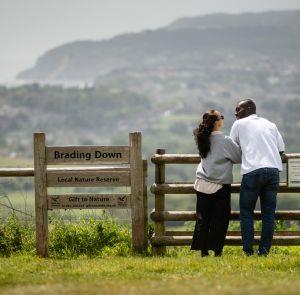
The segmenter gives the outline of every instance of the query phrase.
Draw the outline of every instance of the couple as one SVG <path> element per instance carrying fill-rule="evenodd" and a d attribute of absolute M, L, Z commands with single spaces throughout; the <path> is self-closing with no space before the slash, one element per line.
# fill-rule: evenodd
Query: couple
<path fill-rule="evenodd" d="M 194 187 L 197 193 L 196 221 L 191 248 L 193 250 L 200 250 L 202 256 L 209 256 L 209 250 L 213 250 L 216 256 L 221 256 L 228 227 L 231 212 L 230 199 L 230 186 L 233 180 L 232 171 L 233 163 L 241 163 L 241 170 L 242 178 L 239 202 L 242 240 L 244 253 L 250 256 L 254 254 L 253 247 L 254 237 L 253 214 L 258 197 L 260 198 L 262 217 L 262 231 L 257 255 L 267 255 L 270 249 L 274 231 L 276 200 L 279 184 L 279 173 L 282 169 L 281 155 L 284 151 L 284 142 L 275 124 L 256 115 L 256 105 L 252 99 L 244 99 L 239 102 L 236 108 L 235 115 L 237 119 L 231 128 L 230 137 L 226 136 L 220 131 L 224 124 L 224 118 L 217 110 L 210 110 L 203 115 L 203 120 L 194 131 L 194 135 L 201 159 L 196 174 L 196 179 Z"/>

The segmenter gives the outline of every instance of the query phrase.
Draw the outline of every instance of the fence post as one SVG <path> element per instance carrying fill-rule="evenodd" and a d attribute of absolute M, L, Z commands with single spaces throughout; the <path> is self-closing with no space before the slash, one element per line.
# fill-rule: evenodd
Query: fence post
<path fill-rule="evenodd" d="M 157 184 L 161 184 L 165 183 L 165 164 L 155 164 L 155 183 Z M 165 211 L 165 195 L 163 194 L 155 194 L 155 212 Z M 155 222 L 154 225 L 154 229 L 155 237 L 164 236 L 165 234 L 165 226 L 164 221 L 159 221 L 161 222 Z M 166 246 L 155 246 L 153 249 L 155 254 L 158 255 L 164 255 L 166 252 Z M 165 150 L 163 149 L 157 149 L 155 153 L 161 155 L 165 154 Z"/>
<path fill-rule="evenodd" d="M 129 137 L 130 145 L 130 159 L 131 181 L 131 196 L 132 218 L 132 241 L 133 251 L 141 253 L 146 250 L 146 239 L 147 241 L 145 226 L 146 228 L 144 213 L 145 207 L 144 203 L 143 180 L 143 166 L 141 148 L 141 132 L 136 132 L 134 133 L 130 133 Z"/>
<path fill-rule="evenodd" d="M 147 166 L 147 160 L 143 160 L 143 193 L 144 211 L 144 232 L 145 242 L 144 240 L 145 250 L 146 250 L 148 246 L 148 207 L 147 188 L 148 173 Z"/>
<path fill-rule="evenodd" d="M 46 174 L 46 160 L 45 137 L 45 133 L 34 133 L 34 165 L 35 187 L 35 208 L 36 230 L 36 247 L 37 255 L 41 257 L 48 257 L 48 218 L 47 197 Z"/>

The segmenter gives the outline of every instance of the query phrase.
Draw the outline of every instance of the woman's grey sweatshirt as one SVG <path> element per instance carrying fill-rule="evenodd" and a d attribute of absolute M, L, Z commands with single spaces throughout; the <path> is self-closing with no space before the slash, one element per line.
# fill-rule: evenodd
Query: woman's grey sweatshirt
<path fill-rule="evenodd" d="M 239 146 L 229 137 L 220 132 L 210 134 L 210 151 L 207 155 L 206 158 L 202 159 L 198 166 L 196 173 L 196 177 L 206 180 L 210 182 L 221 184 L 231 184 L 233 181 L 233 177 L 232 173 L 233 163 L 241 163 L 241 150 Z"/>

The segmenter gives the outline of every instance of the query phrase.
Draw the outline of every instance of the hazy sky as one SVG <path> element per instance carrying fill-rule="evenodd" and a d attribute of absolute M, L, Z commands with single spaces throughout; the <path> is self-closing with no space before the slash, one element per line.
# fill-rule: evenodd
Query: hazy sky
<path fill-rule="evenodd" d="M 234 13 L 273 10 L 300 9 L 300 0 L 211 0 L 207 1 L 195 0 L 68 0 L 0 0 L 0 75 L 0 83 L 12 80 L 17 73 L 26 68 L 33 66 L 37 58 L 47 50 L 64 43 L 81 39 L 98 39 L 109 38 L 120 33 L 159 28 L 168 24 L 179 17 L 200 15 L 218 12 L 227 12 Z"/>

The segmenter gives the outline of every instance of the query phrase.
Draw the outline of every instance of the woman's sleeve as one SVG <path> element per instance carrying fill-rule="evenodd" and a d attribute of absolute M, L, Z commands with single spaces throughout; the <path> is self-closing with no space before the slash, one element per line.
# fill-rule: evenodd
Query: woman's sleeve
<path fill-rule="evenodd" d="M 234 163 L 241 163 L 241 150 L 238 144 L 233 141 L 231 137 L 226 136 L 225 139 L 224 153 L 226 158 L 230 160 Z"/>

